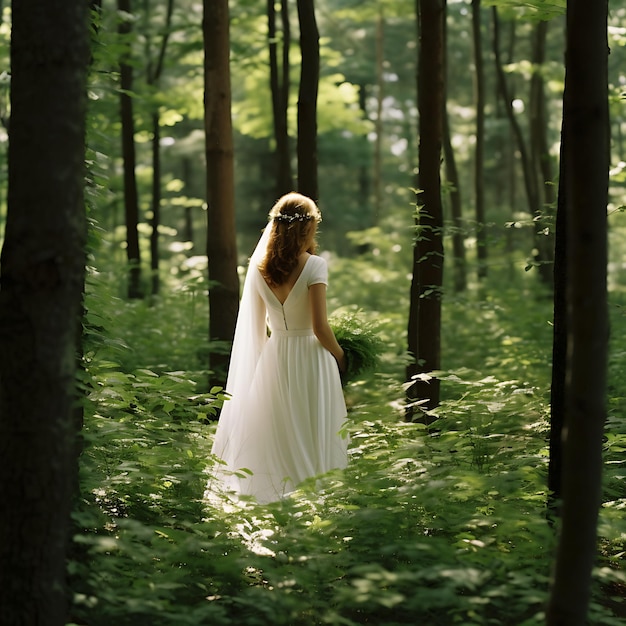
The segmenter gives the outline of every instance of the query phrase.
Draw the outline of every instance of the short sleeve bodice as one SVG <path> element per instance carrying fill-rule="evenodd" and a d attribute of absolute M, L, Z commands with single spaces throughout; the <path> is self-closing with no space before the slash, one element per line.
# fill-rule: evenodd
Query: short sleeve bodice
<path fill-rule="evenodd" d="M 256 273 L 256 281 L 260 295 L 264 301 L 268 314 L 270 330 L 304 330 L 312 328 L 311 314 L 308 291 L 311 284 L 328 284 L 328 270 L 326 261 L 319 256 L 311 255 L 306 262 L 290 293 L 282 304 L 267 284 L 258 269 Z"/>

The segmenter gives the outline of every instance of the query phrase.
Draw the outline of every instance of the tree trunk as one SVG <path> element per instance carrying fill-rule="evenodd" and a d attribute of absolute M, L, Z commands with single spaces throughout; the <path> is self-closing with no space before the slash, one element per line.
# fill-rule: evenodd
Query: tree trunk
<path fill-rule="evenodd" d="M 369 159 L 364 156 L 362 161 L 359 166 L 358 171 L 358 195 L 360 206 L 369 213 L 370 211 L 370 204 L 371 168 L 368 163 Z M 368 119 L 367 106 L 367 88 L 364 82 L 358 84 L 359 104 L 359 108 L 364 120 Z M 368 154 L 370 149 L 370 142 L 366 133 L 361 137 L 360 141 L 364 155 Z M 372 218 L 372 223 L 375 221 Z"/>
<path fill-rule="evenodd" d="M 4 102 L 0 104 L 0 124 L 7 132 L 9 129 L 9 112 L 5 106 Z M 0 155 L 0 176 L 4 181 L 5 177 L 5 168 L 7 151 L 6 153 L 3 146 L 0 150 L 3 152 Z M 3 2 L 0 0 L 0 26 L 2 25 L 4 20 L 3 11 Z M 0 206 L 6 201 L 2 196 L 5 190 L 3 184 L 0 188 Z M 0 238 L 2 237 L 3 223 L 3 216 L 0 212 Z"/>
<path fill-rule="evenodd" d="M 518 178 L 516 174 L 516 154 L 513 130 L 509 124 L 509 130 L 506 141 L 507 149 L 506 171 L 508 183 L 507 186 L 509 191 L 508 202 L 512 216 L 517 212 L 518 202 Z M 504 62 L 509 64 L 514 62 L 517 40 L 516 19 L 509 20 L 509 35 L 505 46 L 506 54 Z M 507 90 L 511 98 L 515 93 L 515 78 L 512 77 L 507 83 Z M 509 114 L 508 110 L 509 104 L 503 103 L 505 106 L 505 117 Z"/>
<path fill-rule="evenodd" d="M 485 86 L 482 44 L 481 11 L 481 0 L 472 0 L 472 23 L 475 70 L 476 135 L 474 181 L 476 227 L 476 235 L 478 270 L 478 279 L 487 277 L 487 256 L 488 256 L 484 201 L 484 154 L 485 132 Z"/>
<path fill-rule="evenodd" d="M 493 48 L 498 90 L 506 112 L 520 157 L 529 214 L 534 217 L 539 210 L 540 206 L 539 194 L 537 188 L 536 177 L 528 151 L 521 127 L 515 115 L 512 104 L 513 98 L 508 87 L 500 52 L 500 22 L 497 9 L 494 5 L 492 9 L 493 21 Z"/>
<path fill-rule="evenodd" d="M 281 110 L 285 120 L 285 145 L 281 147 L 284 152 L 282 159 L 283 174 L 285 186 L 291 191 L 294 187 L 292 169 L 291 143 L 289 138 L 288 117 L 289 102 L 291 89 L 290 66 L 291 30 L 289 8 L 289 0 L 281 0 L 281 24 L 283 36 L 282 63 Z"/>
<path fill-rule="evenodd" d="M 134 135 L 134 124 L 133 103 L 131 95 L 133 84 L 133 71 L 129 61 L 131 43 L 127 41 L 127 49 L 120 60 L 120 97 L 124 191 L 125 219 L 127 235 L 127 257 L 129 268 L 127 295 L 130 299 L 142 297 L 141 280 L 141 262 L 138 227 L 139 215 L 138 196 L 136 178 L 136 161 Z M 118 30 L 123 39 L 127 40 L 131 32 L 131 21 L 124 15 L 120 15 Z M 118 0 L 118 9 L 119 13 L 131 14 L 131 0 Z"/>
<path fill-rule="evenodd" d="M 547 614 L 548 626 L 584 626 L 587 622 L 592 570 L 596 556 L 597 518 L 601 499 L 602 441 L 605 416 L 608 341 L 607 274 L 607 229 L 608 177 L 610 161 L 608 99 L 608 52 L 607 27 L 608 1 L 604 0 L 591 4 L 582 0 L 567 0 L 566 88 L 564 93 L 565 159 L 565 198 L 567 213 L 567 321 L 568 343 L 565 403 L 565 433 L 562 482 L 562 523 L 556 558 L 554 578 Z"/>
<path fill-rule="evenodd" d="M 297 145 L 298 167 L 298 191 L 314 200 L 318 200 L 318 175 L 317 130 L 317 103 L 320 61 L 319 52 L 319 35 L 315 15 L 314 0 L 297 0 L 297 5 L 300 28 L 300 43 L 302 59 L 298 103 L 298 132 Z"/>
<path fill-rule="evenodd" d="M 419 145 L 418 202 L 420 206 L 417 212 L 408 329 L 408 351 L 412 360 L 407 369 L 407 380 L 416 380 L 407 393 L 409 405 L 407 417 L 412 418 L 416 410 L 412 403 L 425 399 L 423 406 L 428 409 L 433 408 L 439 404 L 439 380 L 435 378 L 425 381 L 414 377 L 440 368 L 441 301 L 443 278 L 443 223 L 440 176 L 440 166 L 443 124 L 444 98 L 444 23 L 446 11 L 444 0 L 416 0 L 420 33 L 418 72 Z"/>
<path fill-rule="evenodd" d="M 192 246 L 191 250 L 193 250 L 194 242 L 194 233 L 193 210 L 193 206 L 187 205 L 184 210 L 184 218 L 183 241 L 191 242 Z M 191 189 L 192 170 L 190 157 L 182 157 L 182 179 L 185 185 L 185 189 Z"/>
<path fill-rule="evenodd" d="M 375 45 L 376 55 L 376 82 L 377 86 L 376 97 L 376 113 L 375 128 L 376 140 L 374 148 L 374 173 L 373 177 L 374 195 L 374 226 L 379 222 L 383 202 L 382 157 L 383 122 L 382 118 L 384 94 L 384 17 L 381 9 L 377 16 L 376 27 Z"/>
<path fill-rule="evenodd" d="M 554 188 L 552 184 L 554 176 L 547 138 L 548 122 L 546 111 L 546 103 L 543 74 L 543 65 L 545 61 L 545 49 L 548 26 L 548 22 L 542 21 L 536 25 L 534 35 L 533 56 L 532 60 L 534 69 L 531 81 L 531 94 L 529 100 L 532 162 L 535 166 L 537 181 L 537 189 L 543 190 L 543 201 L 535 216 L 535 259 L 541 281 L 549 288 L 553 287 L 554 235 L 554 206 L 556 201 Z"/>
<path fill-rule="evenodd" d="M 551 522 L 560 515 L 560 507 L 562 480 L 562 463 L 563 431 L 565 416 L 565 381 L 567 362 L 567 303 L 566 290 L 568 282 L 567 243 L 567 215 L 565 158 L 566 145 L 569 141 L 566 124 L 563 123 L 561 132 L 560 169 L 555 238 L 553 292 L 553 338 L 551 383 L 548 488 L 547 512 Z"/>
<path fill-rule="evenodd" d="M 151 261 L 151 295 L 157 295 L 160 289 L 159 262 L 159 229 L 161 218 L 161 163 L 160 140 L 160 117 L 158 103 L 153 108 L 151 117 L 153 134 L 152 143 L 152 211 L 150 245 Z M 166 14 L 164 27 L 155 62 L 153 62 L 151 51 L 151 38 L 149 34 L 150 5 L 149 0 L 144 0 L 145 14 L 147 23 L 146 28 L 147 84 L 152 87 L 158 86 L 163 72 L 165 56 L 170 35 L 174 0 L 168 0 L 166 8 Z"/>
<path fill-rule="evenodd" d="M 494 197 L 494 206 L 508 206 L 510 214 L 515 222 L 516 218 L 518 200 L 515 147 L 510 124 L 505 128 L 504 120 L 508 120 L 507 114 L 504 109 L 508 106 L 503 102 L 496 81 L 495 86 L 495 115 L 495 127 L 502 129 L 496 136 L 496 145 L 495 156 L 499 166 L 491 184 Z M 516 42 L 516 22 L 514 19 L 507 22 L 508 30 L 507 40 L 503 46 L 504 52 L 503 63 L 506 65 L 513 62 Z M 508 262 L 509 277 L 513 279 L 516 273 L 515 262 L 513 258 L 514 248 L 514 228 L 507 228 L 505 234 L 505 250 Z M 509 95 L 514 93 L 514 77 L 509 77 L 508 86 Z"/>
<path fill-rule="evenodd" d="M 73 409 L 73 417 L 75 432 L 81 432 L 84 425 L 85 407 L 85 399 L 87 395 L 88 377 L 86 370 L 86 365 L 84 349 L 84 340 L 85 310 L 83 302 L 85 285 L 83 280 L 81 299 L 81 306 L 80 317 L 76 324 L 76 362 L 77 374 L 76 398 Z M 90 38 L 89 42 L 90 46 L 87 73 L 87 82 L 89 82 L 89 74 L 92 70 L 94 61 L 93 51 L 99 40 L 102 15 L 102 0 L 90 0 L 89 12 L 90 16 Z M 76 437 L 76 442 L 75 458 L 79 458 L 83 451 L 84 443 L 82 437 Z M 73 561 L 80 549 L 75 542 L 70 545 L 68 557 Z M 80 495 L 80 486 L 78 474 L 76 476 L 75 493 Z M 79 524 L 74 519 L 73 524 L 73 530 L 78 531 Z M 86 166 L 86 177 L 90 177 L 92 173 Z M 82 380 L 84 384 L 80 384 Z"/>
<path fill-rule="evenodd" d="M 228 367 L 228 350 L 233 339 L 239 303 L 239 281 L 237 271 L 237 252 L 235 223 L 233 141 L 231 113 L 229 21 L 228 0 L 204 0 L 203 26 L 205 58 L 204 64 L 205 86 L 205 119 L 208 217 L 207 244 L 210 318 L 209 323 L 209 336 L 213 345 L 210 355 L 210 365 L 214 383 L 224 386 Z"/>
<path fill-rule="evenodd" d="M 289 58 L 290 36 L 288 5 L 287 0 L 282 0 L 281 5 L 282 27 L 282 68 L 279 68 L 278 59 L 278 38 L 276 28 L 276 13 L 274 0 L 268 0 L 267 5 L 270 72 L 270 85 L 271 89 L 276 161 L 276 193 L 278 197 L 292 190 L 293 186 L 288 127 L 288 106 L 290 85 L 289 72 Z"/>
<path fill-rule="evenodd" d="M 76 357 L 84 281 L 86 226 L 83 189 L 84 184 L 86 81 L 89 52 L 89 5 L 82 0 L 22 0 L 13 4 L 11 51 L 11 124 L 9 138 L 8 216 L 1 260 L 0 333 L 0 499 L 4 504 L 0 522 L 0 603 L 3 626 L 62 626 L 67 623 L 66 559 L 71 531 L 70 515 L 77 482 L 77 435 L 73 411 L 76 398 Z"/>
<path fill-rule="evenodd" d="M 455 293 L 461 293 L 467 289 L 466 257 L 464 227 L 462 213 L 462 205 L 460 189 L 460 182 L 454 152 L 451 141 L 447 109 L 444 113 L 443 128 L 443 147 L 446 178 L 449 188 L 450 207 L 452 227 L 451 237 L 453 250 L 453 285 Z"/>
<path fill-rule="evenodd" d="M 460 188 L 460 183 L 453 146 L 452 146 L 448 112 L 447 111 L 447 98 L 444 92 L 443 103 L 444 108 L 442 121 L 443 125 L 443 147 L 446 178 L 449 188 L 452 228 L 451 236 L 453 248 L 453 278 L 454 292 L 459 293 L 465 291 L 467 287 L 465 242 L 462 215 L 462 206 Z M 446 23 L 444 19 L 444 70 L 445 84 L 447 84 L 447 30 Z"/>
<path fill-rule="evenodd" d="M 160 121 L 159 111 L 152 112 L 152 125 L 153 129 L 152 138 L 152 212 L 150 241 L 151 261 L 151 291 L 152 295 L 158 295 L 160 287 L 159 266 L 159 227 L 161 220 L 161 170 L 160 147 Z"/>

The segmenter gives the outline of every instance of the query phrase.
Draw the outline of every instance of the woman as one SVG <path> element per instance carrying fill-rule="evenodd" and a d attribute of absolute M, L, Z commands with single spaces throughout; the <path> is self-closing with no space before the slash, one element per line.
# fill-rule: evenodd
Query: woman
<path fill-rule="evenodd" d="M 226 388 L 231 397 L 224 405 L 219 421 L 212 452 L 225 463 L 218 473 L 225 487 L 240 494 L 253 496 L 260 502 L 273 501 L 292 491 L 304 479 L 347 465 L 347 438 L 339 434 L 347 414 L 338 371 L 345 369 L 345 356 L 328 323 L 326 307 L 327 266 L 325 260 L 315 254 L 317 225 L 321 220 L 320 210 L 310 198 L 296 193 L 289 193 L 278 200 L 269 214 L 270 221 L 251 258 L 241 301 Z"/>

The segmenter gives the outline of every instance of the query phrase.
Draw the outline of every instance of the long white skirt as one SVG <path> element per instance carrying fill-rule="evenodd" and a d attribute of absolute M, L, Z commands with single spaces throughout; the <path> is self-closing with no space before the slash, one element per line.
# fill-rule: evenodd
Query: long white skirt
<path fill-rule="evenodd" d="M 214 472 L 214 477 L 228 490 L 255 497 L 258 502 L 274 501 L 291 492 L 303 480 L 347 465 L 348 436 L 340 433 L 347 414 L 337 365 L 333 357 L 319 342 L 311 330 L 298 331 L 275 331 L 263 348 L 246 397 L 235 397 L 225 402 L 218 426 L 212 452 L 226 463 Z"/>

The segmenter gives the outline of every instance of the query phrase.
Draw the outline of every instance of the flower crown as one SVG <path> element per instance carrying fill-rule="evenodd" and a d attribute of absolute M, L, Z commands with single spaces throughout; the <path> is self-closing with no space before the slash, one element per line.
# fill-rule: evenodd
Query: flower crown
<path fill-rule="evenodd" d="M 296 221 L 302 222 L 306 221 L 310 221 L 316 219 L 315 215 L 309 214 L 303 214 L 299 213 L 289 214 L 284 214 L 280 213 L 273 217 L 274 221 L 286 223 L 290 224 Z"/>

